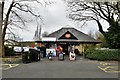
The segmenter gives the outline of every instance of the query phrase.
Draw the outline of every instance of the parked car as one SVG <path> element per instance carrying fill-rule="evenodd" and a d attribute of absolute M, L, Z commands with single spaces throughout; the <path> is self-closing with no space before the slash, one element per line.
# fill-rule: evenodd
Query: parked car
<path fill-rule="evenodd" d="M 27 47 L 15 46 L 13 49 L 16 55 L 17 54 L 21 54 L 23 49 L 24 53 L 25 52 L 29 51 L 29 47 Z"/>
<path fill-rule="evenodd" d="M 17 46 L 12 49 L 16 52 L 14 53 L 21 53 L 22 52 L 22 48 L 18 46 Z"/>
<path fill-rule="evenodd" d="M 24 51 L 25 52 L 29 51 L 29 47 L 23 47 Z"/>

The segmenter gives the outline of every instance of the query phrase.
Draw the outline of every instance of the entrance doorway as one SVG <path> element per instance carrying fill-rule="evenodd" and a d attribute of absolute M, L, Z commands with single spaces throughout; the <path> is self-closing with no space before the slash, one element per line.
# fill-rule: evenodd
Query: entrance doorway
<path fill-rule="evenodd" d="M 59 43 L 58 46 L 61 46 L 63 48 L 63 52 L 65 52 L 65 55 L 69 55 L 70 51 L 73 45 L 74 47 L 74 50 L 75 54 L 79 56 L 80 56 L 80 51 L 78 50 L 79 49 L 74 46 L 76 46 L 80 44 L 74 44 L 70 43 L 72 44 L 68 43 Z"/>
<path fill-rule="evenodd" d="M 69 53 L 68 48 L 69 44 L 64 44 L 60 43 L 62 44 L 57 44 L 63 48 L 63 52 L 65 52 L 65 55 L 69 55 Z"/>

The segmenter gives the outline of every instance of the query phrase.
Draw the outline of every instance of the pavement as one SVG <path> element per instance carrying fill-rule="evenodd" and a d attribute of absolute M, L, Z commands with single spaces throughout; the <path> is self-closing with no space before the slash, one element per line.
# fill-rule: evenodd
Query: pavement
<path fill-rule="evenodd" d="M 118 74 L 120 73 L 118 66 L 119 68 L 119 66 L 117 61 L 97 61 L 93 60 L 85 59 L 82 57 L 76 57 L 78 58 L 74 61 L 70 61 L 67 56 L 66 58 L 65 56 L 65 60 L 63 61 L 58 61 L 58 60 L 56 57 L 55 59 L 51 61 L 46 58 L 45 58 L 38 62 L 34 62 L 27 64 L 20 63 L 18 64 L 1 64 L 5 66 L 10 66 L 6 68 L 5 67 L 1 70 L 3 70 L 2 73 L 2 77 L 5 78 L 118 78 Z"/>

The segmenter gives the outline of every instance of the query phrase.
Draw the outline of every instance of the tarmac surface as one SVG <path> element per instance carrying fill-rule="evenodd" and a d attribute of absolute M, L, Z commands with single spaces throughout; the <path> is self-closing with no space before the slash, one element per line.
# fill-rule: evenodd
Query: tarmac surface
<path fill-rule="evenodd" d="M 65 56 L 65 60 L 63 61 L 58 61 L 58 60 L 56 57 L 55 59 L 51 61 L 46 58 L 45 58 L 38 62 L 34 62 L 26 64 L 21 63 L 19 64 L 14 64 L 10 65 L 13 66 L 15 67 L 11 67 L 6 69 L 4 68 L 2 72 L 2 77 L 5 78 L 118 78 L 118 74 L 120 71 L 118 69 L 119 65 L 118 67 L 118 62 L 116 61 L 95 61 L 87 59 L 85 59 L 82 57 L 76 57 L 78 58 L 74 61 L 70 61 L 67 56 L 66 58 Z M 9 65 L 11 64 L 7 64 Z"/>

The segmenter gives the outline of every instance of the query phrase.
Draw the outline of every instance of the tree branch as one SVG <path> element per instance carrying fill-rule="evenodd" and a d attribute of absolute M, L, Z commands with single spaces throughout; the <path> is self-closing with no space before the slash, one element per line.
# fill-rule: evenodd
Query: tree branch
<path fill-rule="evenodd" d="M 15 37 L 15 33 L 14 33 L 9 29 L 11 28 L 7 28 L 14 37 Z"/>
<path fill-rule="evenodd" d="M 117 2 L 116 7 L 119 14 L 120 14 L 120 2 Z"/>
<path fill-rule="evenodd" d="M 27 29 L 14 23 L 9 24 L 11 25 L 15 25 L 14 26 L 23 30 L 27 30 L 28 31 Z"/>
<path fill-rule="evenodd" d="M 41 18 L 40 19 L 42 22 L 43 20 L 42 16 L 38 14 L 38 15 L 33 13 L 32 9 L 27 5 L 22 5 L 18 3 L 16 3 L 16 5 L 14 7 L 21 11 L 29 13 L 37 18 Z M 26 10 L 22 8 L 22 7 L 26 7 Z"/>
<path fill-rule="evenodd" d="M 94 2 L 98 5 L 99 9 L 103 15 L 107 18 L 109 17 L 104 13 L 104 11 L 102 9 L 102 8 L 99 2 Z"/>
<path fill-rule="evenodd" d="M 12 14 L 13 13 L 20 19 L 24 26 L 25 26 L 25 22 L 24 21 L 20 16 L 21 15 L 18 15 L 15 11 L 11 10 Z"/>

